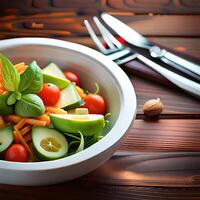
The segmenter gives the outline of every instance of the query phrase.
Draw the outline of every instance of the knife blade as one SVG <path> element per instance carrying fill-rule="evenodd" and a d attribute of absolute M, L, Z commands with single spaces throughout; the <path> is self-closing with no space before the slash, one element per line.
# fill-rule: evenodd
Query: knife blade
<path fill-rule="evenodd" d="M 168 51 L 157 46 L 137 32 L 116 18 L 106 13 L 102 13 L 101 16 L 105 23 L 110 27 L 120 36 L 128 42 L 129 44 L 149 50 L 150 54 L 153 58 L 157 58 L 174 68 L 182 72 L 199 81 L 200 81 L 200 65 L 194 63 L 169 52 Z"/>

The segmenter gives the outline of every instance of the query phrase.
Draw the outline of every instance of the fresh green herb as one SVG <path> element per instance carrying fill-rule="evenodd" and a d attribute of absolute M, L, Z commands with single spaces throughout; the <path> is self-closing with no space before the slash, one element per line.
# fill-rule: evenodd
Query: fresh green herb
<path fill-rule="evenodd" d="M 80 137 L 77 136 L 72 134 L 65 133 L 65 135 L 66 135 L 70 138 L 69 141 L 70 141 L 69 144 L 69 148 L 68 155 L 71 155 L 79 152 L 83 150 L 84 150 L 84 138 L 82 133 L 80 131 L 79 133 Z"/>
<path fill-rule="evenodd" d="M 75 139 L 79 141 L 81 140 L 79 137 L 73 134 L 67 133 L 63 133 L 67 136 L 71 138 L 69 139 Z"/>
<path fill-rule="evenodd" d="M 18 89 L 19 84 L 20 80 L 20 76 L 18 72 L 16 70 L 13 65 L 10 61 L 5 55 L 1 54 L 0 53 L 0 58 L 3 66 L 2 69 L 2 76 L 3 86 L 9 91 L 17 91 Z"/>
<path fill-rule="evenodd" d="M 79 146 L 80 142 L 81 141 L 72 141 L 69 143 L 68 150 L 68 156 L 75 154 Z"/>
<path fill-rule="evenodd" d="M 33 93 L 39 93 L 41 90 L 42 89 L 43 77 L 42 71 L 39 66 L 38 66 L 36 61 L 33 61 L 28 67 L 25 72 L 21 74 L 20 79 L 21 80 L 19 86 L 19 91 L 23 92 L 24 94 Z"/>
<path fill-rule="evenodd" d="M 44 114 L 45 110 L 44 104 L 43 103 L 39 96 L 38 96 L 34 94 L 23 94 L 21 98 L 15 105 L 15 113 L 23 117 L 35 117 Z"/>
<path fill-rule="evenodd" d="M 79 131 L 80 135 L 80 143 L 78 149 L 77 148 L 76 153 L 80 152 L 80 151 L 84 150 L 84 138 L 82 133 L 80 132 Z"/>
<path fill-rule="evenodd" d="M 85 142 L 84 147 L 87 148 L 89 147 L 98 141 L 98 136 L 99 135 L 95 134 L 94 135 L 83 138 L 86 140 L 84 140 Z"/>
<path fill-rule="evenodd" d="M 110 122 L 110 121 L 107 119 L 113 115 L 110 113 L 108 113 L 104 116 L 105 122 L 106 127 Z"/>
<path fill-rule="evenodd" d="M 16 102 L 16 97 L 15 93 L 11 93 L 7 100 L 7 105 L 14 105 Z"/>
<path fill-rule="evenodd" d="M 18 92 L 12 92 L 8 98 L 7 100 L 7 104 L 9 105 L 13 105 L 17 102 L 16 101 L 21 99 L 21 93 L 17 91 Z"/>
<path fill-rule="evenodd" d="M 16 100 L 20 100 L 22 95 L 19 91 L 16 91 L 15 94 Z"/>
<path fill-rule="evenodd" d="M 9 106 L 7 103 L 7 100 L 9 96 L 9 93 L 5 93 L 7 94 L 0 95 L 0 115 L 7 115 L 13 113 L 13 106 Z"/>

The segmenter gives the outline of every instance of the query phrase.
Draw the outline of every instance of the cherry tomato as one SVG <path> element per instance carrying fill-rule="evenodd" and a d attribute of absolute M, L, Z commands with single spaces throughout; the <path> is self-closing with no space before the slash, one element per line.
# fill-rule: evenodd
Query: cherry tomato
<path fill-rule="evenodd" d="M 47 106 L 53 106 L 57 103 L 60 98 L 60 91 L 58 87 L 56 85 L 48 83 L 47 83 L 43 84 L 43 86 L 42 90 L 38 95 L 43 101 L 43 103 Z"/>
<path fill-rule="evenodd" d="M 103 97 L 97 94 L 91 94 L 89 95 L 84 99 L 85 103 L 83 106 L 83 107 L 88 109 L 90 114 L 105 114 L 106 109 L 106 105 L 104 100 Z"/>
<path fill-rule="evenodd" d="M 21 144 L 14 144 L 10 146 L 6 152 L 5 156 L 5 160 L 9 161 L 20 162 L 27 162 L 29 157 L 29 154 L 25 147 Z"/>
<path fill-rule="evenodd" d="M 70 71 L 66 70 L 64 73 L 65 77 L 69 80 L 74 83 L 78 86 L 80 86 L 80 80 L 78 76 L 74 73 Z"/>

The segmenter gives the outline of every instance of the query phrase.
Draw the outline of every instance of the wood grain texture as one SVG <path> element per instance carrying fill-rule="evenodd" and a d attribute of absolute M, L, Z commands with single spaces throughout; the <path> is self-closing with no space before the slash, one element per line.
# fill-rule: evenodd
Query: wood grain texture
<path fill-rule="evenodd" d="M 107 2 L 107 7 L 105 7 L 105 10 L 112 11 L 127 12 L 127 11 L 138 14 L 146 14 L 151 13 L 166 14 L 164 13 L 173 14 L 191 14 L 191 13 L 195 14 L 199 14 L 200 12 L 199 7 L 198 9 L 199 4 L 200 6 L 199 1 L 178 0 L 138 0 L 118 0 L 120 1 L 112 0 L 108 0 L 104 2 Z"/>
<path fill-rule="evenodd" d="M 16 0 L 9 1 L 3 0 L 0 3 L 0 7 L 1 15 L 15 14 L 27 14 L 47 12 L 58 11 L 64 11 L 70 12 L 70 11 L 82 14 L 96 14 L 103 11 L 108 11 L 118 13 L 129 14 L 127 15 L 134 14 L 145 14 L 149 13 L 164 14 L 166 13 L 171 14 L 199 14 L 200 12 L 199 8 L 200 4 L 198 0 L 138 0 L 95 0 L 84 0 L 84 4 L 82 0 L 51 0 L 53 1 L 47 0 L 20 0 L 20 2 Z"/>
<path fill-rule="evenodd" d="M 0 185 L 0 198 L 7 200 L 23 200 L 25 199 L 30 200 L 34 200 L 53 199 L 62 200 L 66 198 L 70 198 L 70 200 L 82 200 L 84 197 L 89 199 L 104 200 L 108 200 L 112 199 L 117 200 L 175 200 L 199 200 L 200 196 L 200 188 L 174 188 L 152 187 L 141 187 L 131 186 L 127 187 L 121 186 L 109 186 L 104 185 L 92 184 L 86 181 L 82 183 L 74 182 L 70 182 L 62 184 L 55 185 L 42 187 L 24 187 L 10 186 L 6 186 Z"/>
<path fill-rule="evenodd" d="M 138 101 L 138 112 L 137 119 L 130 129 L 126 138 L 115 155 L 101 167 L 89 174 L 76 180 L 56 185 L 40 187 L 23 187 L 0 185 L 0 199 L 11 200 L 34 199 L 62 199 L 69 198 L 70 200 L 87 198 L 90 199 L 102 199 L 129 200 L 127 199 L 145 200 L 149 199 L 158 200 L 169 199 L 200 200 L 200 189 L 190 187 L 199 187 L 200 183 L 200 162 L 199 157 L 193 156 L 179 156 L 164 158 L 162 153 L 155 159 L 156 154 L 146 154 L 151 151 L 171 153 L 173 151 L 180 153 L 184 151 L 200 153 L 200 103 L 196 100 L 183 92 L 172 89 L 138 77 L 127 72 L 135 88 Z M 16 37 L 31 36 L 52 37 L 75 42 L 94 47 L 93 43 L 88 37 L 88 35 L 82 23 L 83 19 L 91 19 L 91 15 L 97 15 L 102 11 L 108 11 L 155 42 L 178 51 L 184 52 L 199 59 L 200 43 L 200 30 L 199 23 L 200 17 L 199 0 L 193 0 L 102 0 L 87 0 L 82 3 L 78 0 L 36 0 L 6 1 L 4 0 L 0 2 L 0 15 L 7 15 L 0 18 L 0 39 Z M 147 99 L 160 97 L 166 108 L 158 121 L 143 120 L 142 106 Z M 163 186 L 161 187 L 149 187 L 151 186 Z M 187 119 L 176 119 L 178 118 L 189 118 Z M 188 14 L 186 15 L 178 15 L 176 14 Z M 167 13 L 171 15 L 162 15 Z M 193 16 L 189 14 L 198 14 Z"/>
<path fill-rule="evenodd" d="M 184 151 L 200 151 L 200 119 L 161 119 L 159 120 L 150 121 L 140 120 L 135 120 L 130 129 L 126 138 L 120 148 L 122 150 L 139 151 L 146 152 L 159 151 L 163 152 Z"/>
<path fill-rule="evenodd" d="M 164 105 L 164 110 L 162 114 L 186 114 L 191 115 L 195 114 L 196 116 L 200 118 L 200 102 L 188 94 L 187 94 L 183 92 L 178 89 L 169 88 L 169 87 L 156 83 L 152 81 L 146 80 L 144 78 L 140 78 L 136 76 L 130 76 L 130 78 L 132 82 L 136 92 L 138 106 L 137 107 L 137 111 L 138 115 L 143 113 L 143 109 L 142 108 L 145 102 L 150 99 L 155 98 L 160 98 L 162 101 Z"/>
<path fill-rule="evenodd" d="M 200 163 L 199 154 L 195 153 L 166 153 L 168 154 L 160 153 L 149 153 L 145 154 L 133 152 L 126 152 L 117 151 L 114 155 L 110 160 L 100 167 L 94 171 L 78 180 L 80 182 L 85 181 L 89 181 L 95 184 L 111 185 L 132 186 L 153 186 L 188 187 L 200 187 L 199 177 L 200 173 Z"/>
<path fill-rule="evenodd" d="M 53 37 L 61 37 L 81 35 L 88 35 L 87 31 L 83 24 L 83 19 L 92 19 L 91 16 L 75 16 L 75 13 L 55 12 L 44 14 L 39 14 L 16 16 L 15 15 L 2 17 L 0 19 L 0 34 L 3 34 L 5 38 L 14 37 L 30 36 Z M 179 16 L 175 15 L 167 16 L 154 16 L 138 15 L 133 17 L 131 16 L 118 16 L 119 19 L 126 23 L 140 33 L 146 36 L 185 36 L 200 37 L 200 25 L 199 27 L 200 16 Z"/>

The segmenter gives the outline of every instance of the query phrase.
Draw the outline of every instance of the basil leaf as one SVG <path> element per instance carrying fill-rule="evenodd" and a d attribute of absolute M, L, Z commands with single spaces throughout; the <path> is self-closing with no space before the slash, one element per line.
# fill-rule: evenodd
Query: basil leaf
<path fill-rule="evenodd" d="M 16 70 L 13 65 L 10 61 L 5 55 L 1 54 L 0 53 L 0 57 L 2 64 L 2 76 L 3 86 L 9 91 L 17 91 L 18 89 L 19 84 L 20 80 L 20 76 L 18 72 Z"/>
<path fill-rule="evenodd" d="M 7 100 L 7 104 L 10 105 L 12 105 L 16 103 L 16 100 L 20 100 L 21 98 L 21 93 L 17 91 L 18 92 L 15 92 L 11 93 Z"/>
<path fill-rule="evenodd" d="M 12 105 L 16 103 L 16 97 L 15 93 L 11 93 L 7 100 L 7 105 Z"/>
<path fill-rule="evenodd" d="M 6 115 L 14 113 L 13 112 L 13 106 L 9 106 L 7 103 L 7 100 L 9 96 L 9 93 L 1 95 L 0 96 L 0 115 Z"/>
<path fill-rule="evenodd" d="M 27 68 L 25 72 L 21 74 L 20 79 L 21 80 L 19 86 L 19 91 L 23 92 L 24 94 L 33 93 L 39 93 L 41 91 L 43 82 L 43 78 L 42 71 L 39 66 L 38 66 L 36 61 L 33 61 Z"/>
<path fill-rule="evenodd" d="M 44 114 L 45 110 L 44 104 L 43 103 L 41 99 L 41 98 L 34 94 L 23 94 L 21 98 L 15 105 L 15 113 L 23 117 L 35 117 Z"/>
<path fill-rule="evenodd" d="M 19 100 L 21 99 L 21 95 L 23 95 L 18 91 L 16 92 L 15 93 L 15 97 L 18 101 Z"/>

